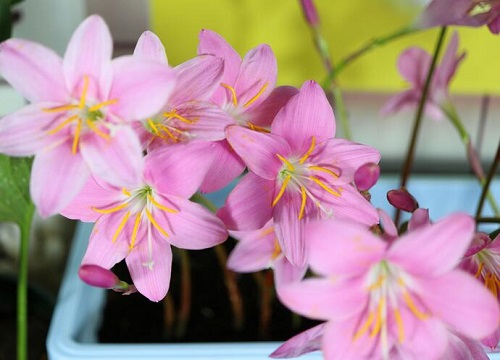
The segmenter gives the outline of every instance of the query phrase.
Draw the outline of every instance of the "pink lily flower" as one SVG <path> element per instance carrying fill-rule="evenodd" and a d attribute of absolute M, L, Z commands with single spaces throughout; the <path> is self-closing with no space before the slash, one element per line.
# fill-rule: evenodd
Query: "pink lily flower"
<path fill-rule="evenodd" d="M 103 183 L 92 177 L 87 183 L 82 191 L 62 213 L 65 217 L 87 221 L 96 221 L 82 264 L 97 265 L 108 270 L 118 262 L 125 259 L 133 281 L 138 291 L 152 301 L 159 301 L 165 296 L 169 288 L 172 258 L 171 245 L 185 249 L 203 249 L 222 243 L 227 237 L 227 231 L 221 221 L 207 209 L 188 200 L 197 191 L 208 163 L 204 157 L 204 148 L 195 143 L 174 145 L 151 152 L 145 158 L 145 167 L 141 181 L 130 187 L 117 187 Z"/>
<path fill-rule="evenodd" d="M 229 126 L 226 130 L 228 140 L 233 148 L 245 162 L 250 170 L 230 194 L 224 206 L 219 210 L 218 214 L 230 230 L 252 230 L 260 228 L 272 218 L 279 244 L 286 257 L 294 266 L 301 267 L 305 265 L 307 256 L 303 233 L 304 223 L 312 219 L 330 217 L 357 221 L 369 226 L 378 223 L 378 216 L 376 210 L 357 190 L 352 183 L 355 171 L 362 165 L 369 162 L 378 163 L 381 155 L 373 148 L 345 140 L 333 138 L 335 131 L 335 121 L 332 109 L 321 87 L 312 80 L 304 84 L 297 95 L 290 100 L 277 115 L 273 121 L 270 134 L 255 131 L 239 126 Z"/>
<path fill-rule="evenodd" d="M 426 28 L 438 26 L 455 25 L 461 26 L 478 27 L 482 26 L 486 24 L 493 34 L 500 34 L 500 1 L 496 0 L 433 0 L 424 10 L 415 23 L 416 28 Z"/>
<path fill-rule="evenodd" d="M 410 83 L 411 88 L 389 99 L 380 111 L 384 115 L 389 115 L 405 109 L 416 107 L 420 100 L 427 75 L 432 59 L 431 55 L 421 48 L 413 47 L 404 51 L 400 56 L 398 60 L 398 69 L 404 79 Z M 447 49 L 440 65 L 436 68 L 425 106 L 425 114 L 436 120 L 441 120 L 445 114 L 443 110 L 449 100 L 449 85 L 460 63 L 465 58 L 465 53 L 457 54 L 458 44 L 458 35 L 455 31 L 448 45 Z"/>
<path fill-rule="evenodd" d="M 390 359 L 395 358 L 440 359 L 450 344 L 450 328 L 466 337 L 477 340 L 487 336 L 496 329 L 500 320 L 500 310 L 497 300 L 469 274 L 456 268 L 461 257 L 469 246 L 474 230 L 474 222 L 470 216 L 463 214 L 454 214 L 434 224 L 421 227 L 399 238 L 390 245 L 361 226 L 337 221 L 324 221 L 311 224 L 306 230 L 310 252 L 309 263 L 313 271 L 323 277 L 306 279 L 301 282 L 284 286 L 278 290 L 278 294 L 283 303 L 295 312 L 315 319 L 327 321 L 323 334 L 322 349 L 326 359 Z"/>
<path fill-rule="evenodd" d="M 307 270 L 307 266 L 297 267 L 293 266 L 287 259 L 282 252 L 276 237 L 272 221 L 269 221 L 263 228 L 252 231 L 229 231 L 231 236 L 239 241 L 228 257 L 227 268 L 233 271 L 243 273 L 248 273 L 273 268 L 274 272 L 274 281 L 277 287 L 293 282 L 301 280 L 304 276 Z"/>
<path fill-rule="evenodd" d="M 460 263 L 460 267 L 465 270 L 474 275 L 497 299 L 500 303 L 500 235 L 492 240 L 486 233 L 476 233 L 470 247 L 463 258 Z M 498 349 L 498 345 L 500 341 L 500 329 L 497 328 L 492 334 L 482 339 L 482 343 L 490 349 Z"/>
<path fill-rule="evenodd" d="M 232 117 L 232 123 L 259 131 L 266 131 L 275 115 L 291 97 L 297 93 L 297 89 L 290 86 L 275 87 L 277 75 L 277 65 L 275 57 L 270 47 L 264 44 L 258 46 L 247 53 L 243 59 L 221 36 L 211 30 L 201 30 L 199 37 L 198 55 L 208 54 L 216 56 L 224 60 L 224 74 L 211 98 L 212 102 L 218 105 Z M 224 187 L 242 173 L 245 167 L 244 163 L 225 140 L 213 144 L 214 150 L 217 154 L 210 170 L 210 175 L 201 187 L 203 192 L 209 192 Z"/>
<path fill-rule="evenodd" d="M 14 156 L 24 156 L 35 155 L 32 171 L 31 186 L 31 195 L 42 216 L 49 216 L 62 210 L 80 191 L 91 173 L 110 183 L 120 186 L 135 183 L 143 167 L 142 149 L 138 138 L 130 126 L 131 121 L 147 117 L 159 111 L 175 84 L 175 74 L 170 70 L 152 61 L 123 57 L 111 61 L 112 41 L 108 28 L 101 17 L 93 15 L 89 17 L 77 28 L 70 41 L 63 59 L 43 46 L 26 40 L 10 39 L 0 45 L 0 74 L 32 104 L 0 120 L 0 152 Z"/>

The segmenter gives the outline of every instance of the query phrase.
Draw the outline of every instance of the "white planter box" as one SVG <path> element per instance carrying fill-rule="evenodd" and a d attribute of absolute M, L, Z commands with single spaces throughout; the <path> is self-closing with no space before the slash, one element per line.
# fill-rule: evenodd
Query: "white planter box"
<path fill-rule="evenodd" d="M 48 352 L 50 360 L 78 360 L 89 359 L 102 360 L 106 359 L 183 360 L 234 359 L 253 360 L 268 359 L 268 355 L 281 344 L 276 342 L 258 342 L 203 344 L 198 343 L 186 344 L 97 344 L 97 336 L 105 299 L 105 290 L 88 286 L 79 279 L 77 273 L 92 228 L 91 224 L 80 224 L 77 229 L 72 249 L 54 313 L 47 341 Z M 431 219 L 438 219 L 454 211 L 474 212 L 480 192 L 480 188 L 476 181 L 469 177 L 443 177 L 437 178 L 420 176 L 413 179 L 408 187 L 419 201 L 420 206 L 430 208 Z M 382 178 L 372 192 L 372 202 L 375 206 L 389 209 L 386 199 L 386 191 L 397 187 L 398 182 L 397 178 Z M 221 205 L 228 191 L 223 191 L 209 196 L 216 205 Z M 300 357 L 305 360 L 322 359 L 321 353 L 313 353 Z M 493 189 L 496 198 L 500 200 L 500 183 L 495 183 Z M 489 359 L 500 360 L 500 354 L 491 354 Z"/>

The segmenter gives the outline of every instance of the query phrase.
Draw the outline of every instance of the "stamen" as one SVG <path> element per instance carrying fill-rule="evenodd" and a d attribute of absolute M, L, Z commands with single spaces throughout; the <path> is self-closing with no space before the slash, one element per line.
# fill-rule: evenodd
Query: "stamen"
<path fill-rule="evenodd" d="M 368 287 L 368 290 L 371 291 L 381 287 L 384 282 L 386 278 L 386 276 L 384 275 L 379 275 L 376 282 Z"/>
<path fill-rule="evenodd" d="M 112 140 L 111 139 L 110 136 L 102 131 L 96 126 L 92 120 L 87 119 L 86 122 L 86 123 L 92 131 L 93 131 L 99 136 L 103 138 L 108 141 Z"/>
<path fill-rule="evenodd" d="M 117 229 L 114 234 L 112 239 L 112 243 L 115 243 L 119 235 L 123 229 L 125 225 L 131 214 L 130 210 L 129 212 L 128 210 L 123 217 Z"/>
<path fill-rule="evenodd" d="M 409 295 L 408 291 L 403 291 L 403 297 L 408 307 L 411 311 L 418 319 L 423 320 L 427 319 L 428 315 L 420 311 L 416 306 L 411 298 L 410 293 Z"/>
<path fill-rule="evenodd" d="M 287 166 L 287 167 L 290 171 L 294 171 L 295 169 L 293 165 L 286 159 L 280 155 L 278 154 L 275 155 Z"/>
<path fill-rule="evenodd" d="M 382 326 L 383 321 L 382 318 L 382 312 L 383 308 L 385 305 L 385 298 L 382 297 L 377 307 L 377 311 L 376 315 L 375 324 L 370 334 L 370 338 L 375 336 L 379 333 Z"/>
<path fill-rule="evenodd" d="M 192 124 L 196 122 L 192 120 L 190 120 L 178 114 L 177 112 L 173 111 L 174 112 L 169 112 L 163 113 L 163 117 L 164 116 L 167 118 L 175 118 L 183 122 L 188 124 Z"/>
<path fill-rule="evenodd" d="M 160 132 L 158 135 L 159 136 L 164 139 L 167 140 L 170 138 L 173 142 L 177 142 L 180 140 L 176 137 L 175 137 L 168 127 L 162 124 L 158 124 L 158 125 L 168 136 L 169 137 L 162 136 Z"/>
<path fill-rule="evenodd" d="M 131 196 L 131 194 L 124 186 L 121 191 L 122 191 L 123 194 L 129 197 Z"/>
<path fill-rule="evenodd" d="M 42 111 L 50 113 L 55 112 L 67 111 L 79 108 L 79 106 L 74 104 L 67 104 L 69 105 L 55 106 L 57 107 L 47 108 L 42 108 Z"/>
<path fill-rule="evenodd" d="M 236 107 L 238 104 L 236 93 L 234 88 L 231 86 L 227 84 L 223 83 L 221 83 L 221 87 L 222 86 L 227 89 L 231 92 L 233 105 Z"/>
<path fill-rule="evenodd" d="M 92 106 L 88 109 L 89 112 L 93 112 L 98 110 L 106 106 L 118 103 L 118 99 L 112 99 L 108 100 Z"/>
<path fill-rule="evenodd" d="M 484 263 L 482 261 L 479 265 L 477 270 L 474 276 L 477 278 L 479 278 L 484 267 Z"/>
<path fill-rule="evenodd" d="M 253 103 L 260 97 L 267 87 L 268 85 L 268 83 L 265 83 L 262 88 L 258 91 L 259 92 L 244 104 L 244 108 L 248 107 L 249 106 Z"/>
<path fill-rule="evenodd" d="M 394 311 L 394 315 L 397 326 L 398 332 L 398 339 L 400 343 L 403 343 L 404 339 L 404 328 L 401 314 L 399 310 L 397 308 L 392 311 Z"/>
<path fill-rule="evenodd" d="M 272 203 L 272 207 L 273 205 L 274 207 L 281 198 L 291 178 L 291 175 L 287 175 L 287 177 L 285 178 L 278 194 Z"/>
<path fill-rule="evenodd" d="M 361 327 L 362 328 L 359 328 L 353 336 L 353 341 L 354 341 L 358 340 L 361 336 L 365 334 L 373 322 L 374 318 L 374 313 L 372 312 L 370 312 L 368 317 L 367 319 Z"/>
<path fill-rule="evenodd" d="M 145 209 L 146 214 L 148 218 L 155 228 L 162 234 L 166 237 L 169 237 L 169 235 L 156 221 L 149 210 L 147 209 Z"/>
<path fill-rule="evenodd" d="M 301 188 L 301 205 L 298 218 L 300 220 L 303 218 L 306 204 L 307 196 L 305 188 L 302 185 Z"/>
<path fill-rule="evenodd" d="M 150 202 L 156 207 L 167 212 L 172 213 L 178 213 L 178 210 L 172 209 L 158 203 L 151 195 L 152 194 L 147 194 L 147 197 Z"/>
<path fill-rule="evenodd" d="M 258 126 L 251 123 L 252 122 L 247 122 L 247 126 L 252 130 L 259 132 L 266 133 L 270 133 L 271 131 L 263 127 Z"/>
<path fill-rule="evenodd" d="M 74 138 L 72 146 L 72 153 L 73 155 L 77 153 L 77 152 L 79 141 L 82 125 L 82 120 L 80 119 L 78 119 L 77 126 L 75 131 Z"/>
<path fill-rule="evenodd" d="M 333 171 L 323 167 L 319 166 L 311 166 L 307 167 L 311 170 L 314 170 L 327 173 L 335 177 L 335 178 L 339 178 L 339 175 L 334 172 Z"/>
<path fill-rule="evenodd" d="M 159 131 L 154 122 L 152 119 L 148 118 L 147 121 L 148 125 L 150 126 L 156 136 L 157 135 L 159 134 Z"/>
<path fill-rule="evenodd" d="M 81 109 L 82 109 L 85 107 L 86 99 L 89 83 L 89 79 L 87 75 L 85 75 L 84 78 L 84 82 L 82 90 L 82 93 L 78 107 Z"/>
<path fill-rule="evenodd" d="M 105 209 L 107 208 L 102 209 L 95 207 L 92 206 L 91 208 L 92 210 L 102 214 L 108 214 L 116 212 L 121 210 L 129 206 L 129 203 L 124 203 L 117 206 L 110 208 Z"/>
<path fill-rule="evenodd" d="M 305 153 L 303 157 L 300 158 L 299 163 L 302 164 L 304 163 L 313 151 L 315 146 L 315 138 L 313 135 L 311 139 L 311 144 L 309 148 L 306 153 Z"/>
<path fill-rule="evenodd" d="M 277 258 L 281 253 L 281 248 L 277 240 L 275 240 L 274 243 L 274 247 L 273 252 L 271 256 L 271 257 L 273 260 Z"/>
<path fill-rule="evenodd" d="M 317 178 L 313 176 L 309 176 L 310 177 L 308 178 L 317 184 L 329 193 L 335 196 L 340 197 L 341 195 L 341 193 L 334 190 L 329 187 L 320 180 Z"/>
<path fill-rule="evenodd" d="M 133 234 L 132 232 L 131 242 L 129 246 L 129 248 L 131 251 L 134 247 L 136 242 L 138 229 L 140 224 L 141 218 L 141 212 L 138 212 L 134 223 Z"/>
<path fill-rule="evenodd" d="M 60 131 L 67 125 L 77 119 L 78 119 L 78 115 L 75 115 L 71 116 L 65 120 L 63 122 L 53 129 L 50 130 L 46 132 L 51 135 L 55 134 Z"/>

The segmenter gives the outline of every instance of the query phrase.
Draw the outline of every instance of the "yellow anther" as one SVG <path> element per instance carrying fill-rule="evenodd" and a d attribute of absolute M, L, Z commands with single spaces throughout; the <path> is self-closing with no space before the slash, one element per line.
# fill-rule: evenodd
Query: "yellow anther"
<path fill-rule="evenodd" d="M 72 116 L 71 116 L 65 120 L 56 127 L 55 128 L 48 131 L 47 132 L 47 133 L 52 135 L 55 134 L 60 131 L 67 125 L 72 122 L 78 119 L 78 115 L 74 115 Z"/>
<path fill-rule="evenodd" d="M 129 206 L 129 203 L 124 203 L 117 206 L 110 208 L 105 208 L 103 209 L 95 207 L 91 207 L 92 210 L 102 214 L 108 214 L 116 212 L 121 210 Z"/>
<path fill-rule="evenodd" d="M 160 133 L 157 135 L 161 137 L 165 140 L 171 139 L 174 142 L 178 142 L 179 140 L 170 130 L 168 127 L 162 124 L 158 124 L 159 128 L 169 136 L 167 138 Z M 173 128 L 173 130 L 178 130 L 174 128 Z"/>
<path fill-rule="evenodd" d="M 196 121 L 190 120 L 180 115 L 175 111 L 172 112 L 169 112 L 163 113 L 163 117 L 164 116 L 167 118 L 175 118 L 185 123 L 192 124 Z"/>
<path fill-rule="evenodd" d="M 170 208 L 167 207 L 159 203 L 149 194 L 148 193 L 147 197 L 150 202 L 156 207 L 167 212 L 172 213 L 178 213 L 178 210 L 177 210 Z"/>
<path fill-rule="evenodd" d="M 72 154 L 76 154 L 78 149 L 79 140 L 82 127 L 82 120 L 78 118 L 77 123 L 77 127 L 76 127 L 73 141 L 72 148 Z"/>
<path fill-rule="evenodd" d="M 274 207 L 281 198 L 291 178 L 291 175 L 288 175 L 284 180 L 282 185 L 280 189 L 278 194 L 272 203 L 272 207 L 273 205 Z"/>
<path fill-rule="evenodd" d="M 121 190 L 123 194 L 129 197 L 131 196 L 131 194 L 124 186 Z"/>
<path fill-rule="evenodd" d="M 309 166 L 308 169 L 313 170 L 314 170 L 327 173 L 331 175 L 336 178 L 339 178 L 339 175 L 334 172 L 333 171 L 328 169 L 324 167 L 318 166 Z"/>
<path fill-rule="evenodd" d="M 267 227 L 269 228 L 265 228 L 265 229 L 260 231 L 260 237 L 264 237 L 273 233 L 274 233 L 274 227 Z"/>
<path fill-rule="evenodd" d="M 150 126 L 156 136 L 157 135 L 159 134 L 159 131 L 157 127 L 156 126 L 155 122 L 150 118 L 148 118 L 147 121 L 148 125 Z"/>
<path fill-rule="evenodd" d="M 149 220 L 153 225 L 160 233 L 166 237 L 169 237 L 169 235 L 156 221 L 149 210 L 147 209 L 145 209 L 146 214 Z"/>
<path fill-rule="evenodd" d="M 236 107 L 238 104 L 237 97 L 235 89 L 231 86 L 227 84 L 223 83 L 221 83 L 221 87 L 222 86 L 230 91 L 231 93 L 233 105 Z"/>
<path fill-rule="evenodd" d="M 340 197 L 341 195 L 341 193 L 332 189 L 325 184 L 320 180 L 317 178 L 313 176 L 310 176 L 309 179 L 316 183 L 318 185 L 329 193 L 335 196 Z"/>
<path fill-rule="evenodd" d="M 113 105 L 111 104 L 116 104 L 118 101 L 118 99 L 112 99 L 108 100 L 92 106 L 89 108 L 88 109 L 89 112 L 93 112 L 98 110 L 106 106 Z"/>
<path fill-rule="evenodd" d="M 42 111 L 50 113 L 55 112 L 69 111 L 75 109 L 79 108 L 79 106 L 74 104 L 68 104 L 70 105 L 55 106 L 57 107 L 47 108 L 42 108 Z"/>
<path fill-rule="evenodd" d="M 109 141 L 111 140 L 110 136 L 99 129 L 99 127 L 95 125 L 95 123 L 91 120 L 87 119 L 86 122 L 86 123 L 92 131 L 94 131 L 97 135 L 106 140 Z"/>
<path fill-rule="evenodd" d="M 294 171 L 295 169 L 293 165 L 286 159 L 280 155 L 278 154 L 276 154 L 276 155 L 287 167 L 289 171 Z"/>
<path fill-rule="evenodd" d="M 385 305 L 385 298 L 381 298 L 379 303 L 377 307 L 377 309 L 374 327 L 373 326 L 372 330 L 370 334 L 370 338 L 375 336 L 379 333 L 383 323 L 384 319 L 382 319 L 382 311 Z"/>
<path fill-rule="evenodd" d="M 474 276 L 477 278 L 479 278 L 484 267 L 484 263 L 482 261 L 479 265 L 477 270 Z"/>
<path fill-rule="evenodd" d="M 428 315 L 422 312 L 417 308 L 412 299 L 408 291 L 403 291 L 403 297 L 407 306 L 416 317 L 421 320 L 424 320 L 428 318 Z"/>
<path fill-rule="evenodd" d="M 129 212 L 128 210 L 125 215 L 123 217 L 117 229 L 114 234 L 112 239 L 112 243 L 115 243 L 119 235 L 122 231 L 125 225 L 131 214 L 130 210 Z"/>
<path fill-rule="evenodd" d="M 398 331 L 398 339 L 400 343 L 403 343 L 404 339 L 404 328 L 401 314 L 399 310 L 397 308 L 393 310 L 394 314 L 394 316 Z"/>
<path fill-rule="evenodd" d="M 252 130 L 259 132 L 266 133 L 270 133 L 270 130 L 263 127 L 258 126 L 251 123 L 252 122 L 247 122 L 247 126 Z"/>
<path fill-rule="evenodd" d="M 374 318 L 374 313 L 372 312 L 371 311 L 367 319 L 363 324 L 356 332 L 353 336 L 353 341 L 355 341 L 357 340 L 367 332 L 373 322 Z"/>
<path fill-rule="evenodd" d="M 141 212 L 137 213 L 131 238 L 131 242 L 129 246 L 130 251 L 131 250 L 134 248 L 137 238 L 137 234 L 141 220 Z"/>
<path fill-rule="evenodd" d="M 260 97 L 267 87 L 268 85 L 268 83 L 265 83 L 262 88 L 258 91 L 259 92 L 244 104 L 244 108 L 248 107 L 249 106 L 253 103 Z"/>
<path fill-rule="evenodd" d="M 313 135 L 311 139 L 311 144 L 308 150 L 307 151 L 304 155 L 304 156 L 300 158 L 299 163 L 302 164 L 306 161 L 313 151 L 315 147 L 315 138 Z"/>
<path fill-rule="evenodd" d="M 81 109 L 82 109 L 85 107 L 87 94 L 88 90 L 89 83 L 89 79 L 88 76 L 85 75 L 84 77 L 84 81 L 82 91 L 82 93 L 78 107 Z"/>
<path fill-rule="evenodd" d="M 306 203 L 307 197 L 306 191 L 305 187 L 301 186 L 301 205 L 298 218 L 300 220 L 303 218 L 305 210 Z"/>

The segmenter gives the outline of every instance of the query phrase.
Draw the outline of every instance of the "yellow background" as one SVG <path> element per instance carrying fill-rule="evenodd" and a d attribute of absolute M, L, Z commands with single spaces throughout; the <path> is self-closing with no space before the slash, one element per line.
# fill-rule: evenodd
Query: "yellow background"
<path fill-rule="evenodd" d="M 274 49 L 278 62 L 278 85 L 288 84 L 298 86 L 308 79 L 323 80 L 325 76 L 320 59 L 314 48 L 309 30 L 304 21 L 298 0 L 150 0 L 152 28 L 161 38 L 166 48 L 170 64 L 176 65 L 196 55 L 198 32 L 203 28 L 214 30 L 223 36 L 242 56 L 250 49 L 261 43 L 267 43 Z M 403 0 L 315 0 L 320 13 L 322 31 L 329 44 L 335 62 L 357 49 L 371 38 L 389 34 L 410 23 L 418 12 L 417 1 Z M 432 52 L 437 34 L 437 28 L 404 37 L 385 46 L 374 50 L 353 64 L 341 74 L 340 81 L 344 89 L 356 90 L 394 92 L 406 87 L 395 66 L 399 53 L 408 46 L 420 46 Z M 453 91 L 461 93 L 500 93 L 500 38 L 489 33 L 486 28 L 477 29 L 459 28 L 460 42 L 459 49 L 467 51 L 467 55 L 453 83 Z"/>

